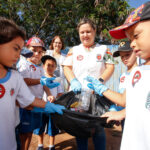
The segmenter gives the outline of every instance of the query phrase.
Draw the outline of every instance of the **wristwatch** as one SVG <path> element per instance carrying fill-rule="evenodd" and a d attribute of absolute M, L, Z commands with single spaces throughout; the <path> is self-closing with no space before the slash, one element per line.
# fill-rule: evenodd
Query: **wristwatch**
<path fill-rule="evenodd" d="M 99 77 L 99 81 L 103 83 L 104 81 L 104 79 L 100 78 Z"/>

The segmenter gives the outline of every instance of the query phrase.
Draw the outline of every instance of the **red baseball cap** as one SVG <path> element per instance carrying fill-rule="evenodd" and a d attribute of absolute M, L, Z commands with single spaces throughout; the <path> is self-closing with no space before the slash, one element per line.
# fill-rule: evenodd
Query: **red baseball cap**
<path fill-rule="evenodd" d="M 150 1 L 148 1 L 137 8 L 132 12 L 130 14 L 127 18 L 123 25 L 117 27 L 109 31 L 110 35 L 114 38 L 117 39 L 121 39 L 126 38 L 125 30 L 131 26 L 141 21 L 148 20 L 150 19 Z"/>
<path fill-rule="evenodd" d="M 34 47 L 38 47 L 38 46 L 43 48 L 44 51 L 46 51 L 46 49 L 44 45 L 44 43 L 40 38 L 36 37 L 31 37 L 33 38 L 30 38 L 27 42 L 26 46 L 30 46 L 29 45 Z"/>

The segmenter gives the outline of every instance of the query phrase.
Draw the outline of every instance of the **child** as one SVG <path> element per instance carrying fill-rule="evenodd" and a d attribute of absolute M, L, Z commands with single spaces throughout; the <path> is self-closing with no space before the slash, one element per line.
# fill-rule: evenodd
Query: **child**
<path fill-rule="evenodd" d="M 37 65 L 40 63 L 43 52 L 45 49 L 43 41 L 39 38 L 37 37 L 33 37 L 29 39 L 26 45 L 33 52 L 33 56 L 29 58 L 27 58 L 27 61 L 22 61 L 22 63 L 18 69 L 19 73 L 20 72 L 29 88 L 33 94 L 35 96 L 39 98 L 40 99 L 42 99 L 44 92 L 45 91 L 48 97 L 49 102 L 50 101 L 54 101 L 54 97 L 52 96 L 48 87 L 42 84 L 41 85 L 40 79 L 44 76 L 44 72 L 42 66 Z M 28 150 L 31 139 L 32 134 L 33 130 L 40 127 L 41 126 L 42 114 L 43 113 L 35 113 L 25 109 L 20 109 L 20 115 L 21 121 L 19 129 L 20 135 L 21 145 L 22 149 Z"/>
<path fill-rule="evenodd" d="M 47 127 L 47 132 L 50 137 L 49 138 L 49 150 L 55 150 L 54 144 L 55 140 L 55 135 L 59 133 L 59 130 L 56 128 L 50 115 L 46 116 L 48 115 L 43 114 L 42 119 L 42 127 L 38 129 L 34 130 L 34 134 L 40 135 L 38 137 L 38 146 L 37 150 L 43 150 L 43 134 L 45 130 L 46 125 Z M 45 72 L 45 76 L 49 78 L 54 77 L 54 73 L 57 66 L 57 63 L 55 58 L 48 55 L 44 55 L 46 56 L 43 56 L 41 60 L 43 64 L 43 67 Z M 63 90 L 60 84 L 58 87 L 51 89 L 51 92 L 54 97 L 57 98 L 63 94 Z M 44 93 L 44 97 L 43 97 L 46 102 L 47 100 L 46 96 Z"/>
<path fill-rule="evenodd" d="M 62 110 L 64 107 L 57 105 L 52 104 L 48 102 L 41 101 L 40 99 L 35 97 L 30 91 L 26 85 L 24 81 L 17 71 L 9 69 L 10 68 L 16 63 L 20 56 L 20 53 L 22 48 L 24 44 L 25 37 L 25 33 L 12 21 L 2 17 L 0 17 L 0 111 L 1 109 L 0 118 L 0 148 L 3 150 L 16 150 L 16 140 L 15 136 L 16 118 L 16 99 L 21 107 L 23 108 L 28 106 L 37 107 L 41 107 L 44 112 L 51 113 L 57 112 L 61 114 L 63 113 Z"/>
<path fill-rule="evenodd" d="M 119 39 L 127 37 L 131 42 L 130 46 L 136 54 L 136 55 L 145 60 L 145 62 L 143 65 L 135 67 L 131 72 L 130 76 L 129 76 L 126 90 L 123 94 L 123 96 L 111 91 L 104 85 L 99 82 L 95 81 L 94 79 L 90 80 L 92 84 L 89 84 L 89 87 L 93 87 L 96 92 L 101 95 L 102 94 L 111 100 L 115 97 L 115 101 L 114 102 L 120 104 L 118 105 L 126 106 L 126 117 L 124 129 L 121 146 L 121 150 L 150 150 L 150 141 L 149 143 L 150 135 L 150 129 L 149 131 L 150 123 L 150 86 L 149 82 L 150 78 L 150 41 L 149 43 L 150 35 L 150 2 L 147 2 L 136 9 L 130 14 L 123 25 L 116 28 L 110 31 L 111 36 L 115 38 Z"/>
<path fill-rule="evenodd" d="M 118 50 L 113 53 L 113 57 L 118 57 L 119 55 L 123 63 L 127 68 L 127 71 L 123 73 L 120 77 L 119 90 L 118 92 L 121 93 L 123 93 L 126 88 L 126 83 L 127 85 L 129 75 L 132 69 L 136 66 L 137 66 L 136 56 L 134 52 L 133 52 L 131 47 L 130 49 L 130 42 L 126 41 L 128 42 L 121 42 L 119 45 L 119 46 Z M 123 114 L 122 115 L 126 114 L 123 112 L 125 112 L 124 107 L 113 105 L 110 108 L 110 110 L 111 112 L 109 112 L 106 114 L 110 116 L 114 116 L 116 114 L 122 113 L 119 115 Z M 124 120 L 121 121 L 122 129 L 123 131 L 124 121 Z M 120 113 L 113 111 L 111 111 L 112 110 L 118 110 L 119 112 Z M 119 110 L 123 110 L 124 111 L 119 111 Z"/>

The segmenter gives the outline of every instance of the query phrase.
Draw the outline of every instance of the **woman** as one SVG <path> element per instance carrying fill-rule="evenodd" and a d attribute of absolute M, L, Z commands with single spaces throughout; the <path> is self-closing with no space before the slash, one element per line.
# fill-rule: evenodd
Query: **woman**
<path fill-rule="evenodd" d="M 67 79 L 70 83 L 70 90 L 72 90 L 76 93 L 81 92 L 82 88 L 85 88 L 84 82 L 84 78 L 88 76 L 89 75 L 96 78 L 101 80 L 101 82 L 105 82 L 109 79 L 112 74 L 114 70 L 114 67 L 113 58 L 109 53 L 108 55 L 107 46 L 105 45 L 101 45 L 94 42 L 96 34 L 96 28 L 94 24 L 91 20 L 84 18 L 79 23 L 77 28 L 78 30 L 81 43 L 80 45 L 76 46 L 69 50 L 68 54 L 63 64 L 64 68 L 64 73 Z M 105 150 L 105 132 L 101 130 L 99 131 L 97 130 L 93 137 L 94 147 L 95 145 L 95 150 Z M 78 149 L 79 150 L 87 150 L 88 148 L 88 138 L 76 138 Z"/>
<path fill-rule="evenodd" d="M 49 47 L 50 49 L 51 50 L 47 50 L 46 55 L 49 55 L 55 58 L 57 62 L 57 67 L 54 73 L 54 74 L 56 77 L 60 77 L 64 80 L 61 80 L 61 85 L 62 83 L 63 90 L 67 88 L 65 88 L 66 85 L 65 78 L 63 70 L 62 65 L 65 59 L 65 56 L 62 52 L 61 54 L 61 50 L 65 49 L 64 48 L 64 43 L 61 37 L 57 35 L 58 36 L 56 36 L 53 38 L 51 43 Z"/>

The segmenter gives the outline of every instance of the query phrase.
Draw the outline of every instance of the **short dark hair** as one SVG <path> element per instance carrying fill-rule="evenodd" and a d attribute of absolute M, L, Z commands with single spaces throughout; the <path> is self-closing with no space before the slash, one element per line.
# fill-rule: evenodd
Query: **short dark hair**
<path fill-rule="evenodd" d="M 47 59 L 48 60 L 52 60 L 54 63 L 55 61 L 55 63 L 57 67 L 57 62 L 55 58 L 49 55 L 44 55 L 41 59 L 41 61 L 44 65 Z"/>
<path fill-rule="evenodd" d="M 91 19 L 87 18 L 82 18 L 78 24 L 77 27 L 78 32 L 80 27 L 80 26 L 84 24 L 89 24 L 95 31 L 96 29 L 96 25 L 95 24 Z"/>
<path fill-rule="evenodd" d="M 9 42 L 16 38 L 17 37 L 21 37 L 24 41 L 26 38 L 25 30 L 24 32 L 22 29 L 21 30 L 19 26 L 15 24 L 15 22 L 6 18 L 2 17 L 0 17 L 0 44 L 4 44 Z"/>
<path fill-rule="evenodd" d="M 60 36 L 56 35 L 52 40 L 50 46 L 49 45 L 50 50 L 53 50 L 54 49 L 53 44 L 56 38 L 59 38 L 61 40 L 62 44 L 62 48 L 61 48 L 63 51 L 64 47 L 64 42 L 62 38 Z"/>

